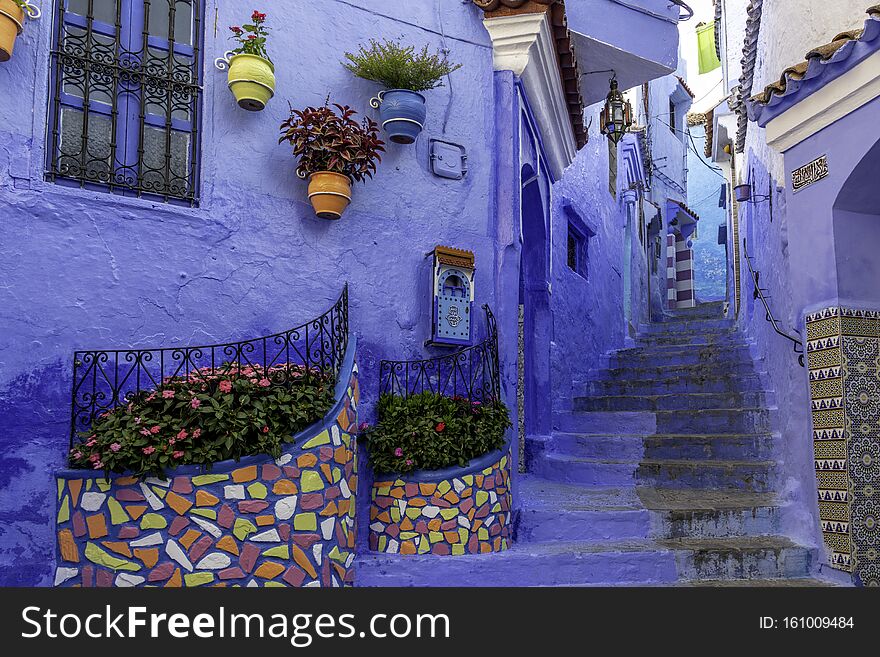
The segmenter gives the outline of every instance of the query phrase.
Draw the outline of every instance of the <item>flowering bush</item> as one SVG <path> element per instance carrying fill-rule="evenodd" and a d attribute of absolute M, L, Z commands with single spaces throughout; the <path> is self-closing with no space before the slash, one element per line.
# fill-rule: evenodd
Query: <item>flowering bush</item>
<path fill-rule="evenodd" d="M 251 18 L 252 23 L 241 26 L 232 26 L 229 28 L 232 33 L 231 39 L 240 44 L 231 51 L 235 54 L 249 54 L 258 56 L 271 61 L 267 53 L 266 46 L 268 30 L 264 25 L 266 18 L 266 14 L 254 9 Z"/>
<path fill-rule="evenodd" d="M 361 124 L 353 118 L 357 113 L 349 107 L 333 103 L 338 113 L 329 107 L 329 99 L 322 108 L 308 107 L 302 110 L 291 109 L 290 117 L 281 124 L 282 133 L 278 143 L 288 141 L 293 147 L 294 156 L 299 158 L 298 170 L 304 175 L 325 171 L 343 174 L 356 181 L 362 181 L 373 176 L 381 159 L 380 153 L 384 151 L 384 142 L 378 137 L 379 131 L 377 123 L 366 116 Z"/>
<path fill-rule="evenodd" d="M 158 389 L 137 394 L 127 405 L 117 407 L 100 416 L 89 431 L 81 433 L 82 443 L 70 450 L 71 467 L 101 470 L 108 472 L 162 475 L 164 469 L 191 464 L 209 466 L 215 462 L 264 452 L 275 458 L 280 456 L 282 443 L 291 443 L 294 435 L 325 415 L 333 404 L 333 377 L 291 363 L 265 368 L 230 363 L 219 371 L 205 368 L 191 372 L 189 378 L 179 377 L 167 378 Z"/>
<path fill-rule="evenodd" d="M 511 426 L 508 408 L 501 401 L 482 403 L 461 398 L 450 398 L 428 392 L 405 398 L 384 394 L 377 405 L 378 423 L 373 429 L 361 424 L 362 434 L 366 436 L 372 466 L 376 473 L 405 473 L 417 470 L 435 470 L 456 465 L 463 468 L 471 460 L 502 447 L 506 430 Z"/>

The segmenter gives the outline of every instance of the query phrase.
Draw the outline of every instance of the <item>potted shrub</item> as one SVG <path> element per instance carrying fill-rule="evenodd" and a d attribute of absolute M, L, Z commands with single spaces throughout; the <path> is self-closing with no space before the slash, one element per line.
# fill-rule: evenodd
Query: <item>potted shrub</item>
<path fill-rule="evenodd" d="M 12 56 L 16 38 L 22 33 L 27 18 L 36 19 L 40 17 L 40 10 L 32 5 L 28 4 L 27 0 L 0 0 L 0 62 L 7 62 Z"/>
<path fill-rule="evenodd" d="M 386 40 L 382 42 L 371 40 L 368 45 L 361 45 L 357 53 L 346 53 L 344 66 L 356 76 L 383 84 L 387 88 L 370 101 L 372 106 L 380 110 L 380 120 L 391 141 L 401 144 L 412 144 L 425 126 L 426 115 L 425 98 L 420 92 L 442 86 L 442 78 L 462 66 L 448 62 L 446 54 L 441 52 L 431 53 L 427 45 L 418 53 L 413 46 L 405 46 L 398 42 Z"/>
<path fill-rule="evenodd" d="M 267 30 L 265 26 L 266 14 L 254 10 L 250 24 L 229 27 L 232 33 L 231 39 L 240 44 L 228 54 L 228 85 L 241 108 L 250 111 L 262 111 L 274 94 L 275 86 L 274 67 L 266 51 Z"/>
<path fill-rule="evenodd" d="M 294 156 L 300 158 L 296 174 L 301 178 L 309 178 L 308 196 L 318 217 L 329 219 L 339 219 L 351 200 L 351 181 L 363 181 L 372 177 L 384 151 L 384 143 L 379 137 L 378 125 L 366 116 L 361 123 L 354 119 L 356 112 L 349 107 L 336 104 L 330 105 L 328 100 L 323 107 L 307 107 L 301 110 L 291 109 L 290 117 L 281 124 L 281 136 L 278 143 L 286 141 L 292 145 Z"/>

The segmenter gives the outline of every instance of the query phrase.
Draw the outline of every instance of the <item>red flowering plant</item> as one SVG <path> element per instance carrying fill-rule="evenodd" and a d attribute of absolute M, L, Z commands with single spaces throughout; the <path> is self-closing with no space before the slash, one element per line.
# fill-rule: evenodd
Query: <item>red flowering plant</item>
<path fill-rule="evenodd" d="M 214 462 L 257 454 L 267 454 L 275 458 L 280 457 L 282 445 L 293 441 L 294 435 L 325 415 L 333 405 L 333 376 L 290 363 L 266 368 L 229 362 L 217 370 L 208 367 L 193 371 L 188 377 L 169 377 L 157 388 L 134 395 L 126 405 L 113 408 L 96 419 L 90 430 L 80 434 L 82 442 L 70 450 L 70 466 L 119 473 L 128 472 L 161 476 L 167 468 L 195 464 L 209 468 Z"/>
<path fill-rule="evenodd" d="M 372 428 L 361 424 L 361 434 L 366 437 L 372 467 L 377 474 L 406 473 L 416 470 L 436 470 L 452 466 L 465 467 L 469 461 L 502 447 L 506 430 L 512 426 L 507 407 L 500 401 L 478 402 L 459 397 L 451 398 L 429 392 L 405 397 L 381 395 L 377 408 L 378 423 Z"/>
<path fill-rule="evenodd" d="M 249 54 L 258 56 L 270 61 L 266 48 L 268 30 L 265 26 L 266 14 L 258 11 L 254 10 L 251 16 L 251 23 L 240 26 L 232 26 L 229 28 L 232 33 L 231 39 L 240 44 L 230 52 L 235 54 Z"/>

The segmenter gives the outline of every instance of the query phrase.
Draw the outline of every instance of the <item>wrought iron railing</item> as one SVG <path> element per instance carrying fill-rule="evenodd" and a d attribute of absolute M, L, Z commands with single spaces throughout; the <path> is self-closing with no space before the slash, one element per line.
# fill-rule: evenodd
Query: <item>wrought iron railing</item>
<path fill-rule="evenodd" d="M 382 360 L 380 364 L 380 384 L 382 393 L 405 397 L 426 392 L 431 392 L 448 397 L 458 397 L 481 402 L 500 400 L 500 378 L 497 325 L 489 306 L 483 305 L 487 319 L 487 337 L 480 343 L 448 355 L 428 359 L 403 361 Z"/>
<path fill-rule="evenodd" d="M 335 304 L 319 317 L 299 326 L 281 333 L 233 343 L 168 348 L 76 351 L 74 355 L 70 443 L 72 448 L 78 435 L 89 428 L 95 419 L 113 408 L 126 403 L 136 394 L 158 388 L 171 379 L 197 380 L 224 373 L 235 373 L 248 368 L 263 372 L 272 385 L 287 385 L 294 381 L 308 380 L 310 376 L 337 377 L 348 345 L 349 326 L 348 315 L 348 288 L 347 284 Z"/>
<path fill-rule="evenodd" d="M 766 319 L 777 334 L 786 339 L 794 343 L 794 353 L 798 355 L 798 361 L 801 367 L 805 367 L 804 354 L 804 345 L 803 340 L 799 335 L 796 337 L 788 333 L 782 329 L 772 313 L 765 293 L 768 289 L 760 287 L 760 273 L 753 268 L 752 259 L 747 250 L 747 241 L 744 237 L 743 242 L 743 251 L 752 279 L 754 287 L 753 296 L 755 300 L 760 299 L 764 307 L 766 314 Z"/>

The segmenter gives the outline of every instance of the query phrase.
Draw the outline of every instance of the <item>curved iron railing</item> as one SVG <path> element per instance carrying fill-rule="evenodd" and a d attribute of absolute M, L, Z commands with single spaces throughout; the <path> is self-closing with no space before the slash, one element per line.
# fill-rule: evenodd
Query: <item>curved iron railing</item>
<path fill-rule="evenodd" d="M 798 361 L 801 367 L 805 367 L 804 352 L 804 344 L 802 339 L 799 334 L 795 337 L 781 329 L 770 308 L 767 298 L 764 293 L 768 290 L 760 287 L 760 272 L 756 272 L 751 261 L 751 257 L 748 253 L 747 246 L 747 241 L 745 237 L 743 240 L 743 252 L 750 272 L 752 277 L 754 287 L 753 296 L 755 300 L 760 299 L 766 311 L 766 319 L 771 325 L 774 331 L 779 335 L 794 343 L 794 353 L 798 355 Z"/>
<path fill-rule="evenodd" d="M 382 393 L 405 397 L 426 392 L 431 392 L 449 397 L 461 397 L 473 401 L 487 402 L 500 399 L 500 374 L 498 350 L 498 337 L 496 321 L 488 305 L 483 305 L 487 318 L 487 337 L 483 342 L 448 355 L 428 359 L 404 361 L 383 360 L 380 364 L 380 384 Z"/>
<path fill-rule="evenodd" d="M 273 385 L 284 385 L 316 375 L 329 375 L 337 376 L 348 345 L 349 326 L 348 311 L 348 284 L 330 310 L 317 318 L 284 332 L 239 342 L 211 345 L 146 349 L 75 351 L 74 356 L 70 443 L 72 448 L 79 433 L 88 429 L 97 417 L 115 407 L 128 402 L 133 395 L 157 388 L 173 377 L 194 380 L 211 375 L 240 371 L 248 367 L 262 370 Z"/>

